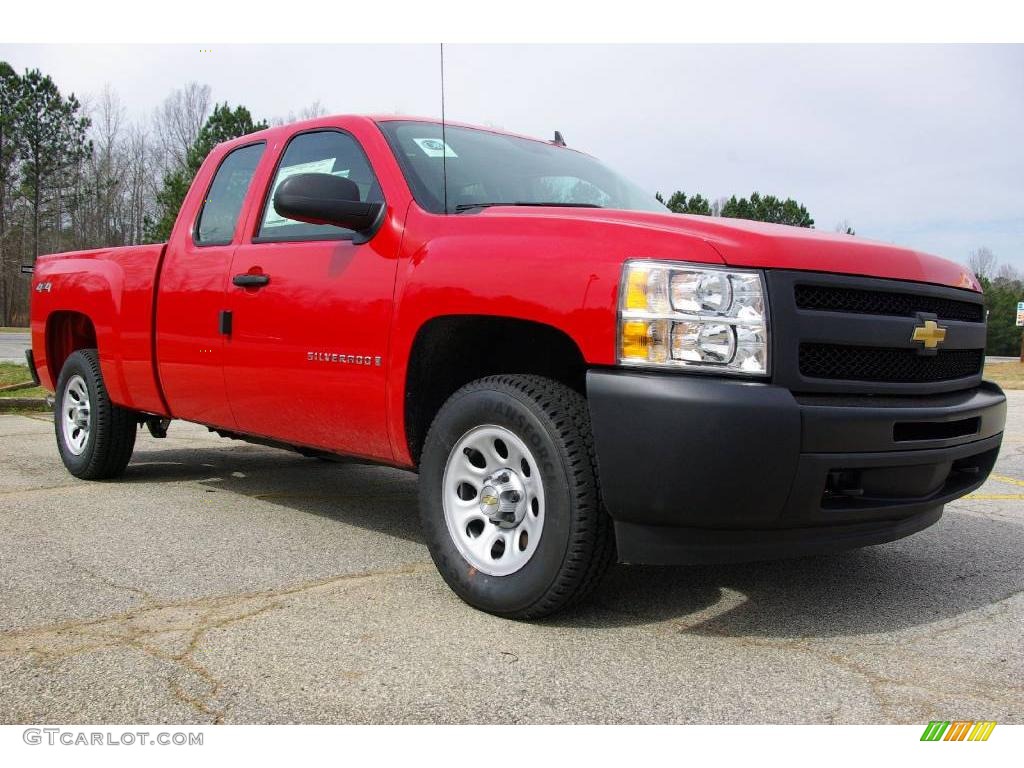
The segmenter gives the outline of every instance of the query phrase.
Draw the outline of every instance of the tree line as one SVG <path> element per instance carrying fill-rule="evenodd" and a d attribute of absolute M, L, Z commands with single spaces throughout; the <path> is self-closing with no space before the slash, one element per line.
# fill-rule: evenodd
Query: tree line
<path fill-rule="evenodd" d="M 984 291 L 984 301 L 988 317 L 986 353 L 990 355 L 1019 356 L 1022 346 L 1022 329 L 1016 326 L 1016 311 L 1018 302 L 1024 301 L 1024 277 L 1018 269 L 1009 264 L 999 264 L 996 256 L 988 247 L 981 247 L 972 252 L 968 260 L 968 265 L 980 282 Z"/>
<path fill-rule="evenodd" d="M 6 62 L 0 60 L 0 326 L 27 325 L 30 277 L 20 270 L 44 253 L 165 241 L 186 193 L 204 158 L 216 144 L 268 126 L 267 120 L 255 120 L 246 106 L 212 102 L 210 86 L 192 82 L 170 92 L 153 114 L 143 119 L 129 120 L 126 107 L 109 86 L 93 97 L 80 100 L 73 94 L 64 95 L 52 79 L 35 68 L 19 74 Z M 986 289 L 986 305 L 990 311 L 988 349 L 989 354 L 1017 354 L 1021 331 L 1015 327 L 1016 302 L 1024 298 L 1024 278 L 1007 264 L 997 269 L 995 256 L 984 247 L 971 254 L 970 265 Z M 816 222 L 802 203 L 754 191 L 750 196 L 716 199 L 677 190 L 666 199 L 659 193 L 655 196 L 673 212 L 747 219 L 812 228 Z M 274 125 L 325 115 L 327 110 L 318 102 L 268 122 Z M 836 225 L 836 231 L 855 234 L 848 221 Z"/>
<path fill-rule="evenodd" d="M 733 196 L 712 201 L 699 193 L 688 196 L 682 191 L 675 191 L 667 200 L 659 193 L 655 197 L 674 213 L 737 218 L 809 228 L 813 228 L 815 223 L 805 206 L 790 198 L 783 200 L 772 195 L 763 195 L 755 190 L 748 198 L 738 198 Z M 855 234 L 847 222 L 837 225 L 837 231 L 844 231 L 848 234 Z"/>
<path fill-rule="evenodd" d="M 210 86 L 193 82 L 170 92 L 152 115 L 132 121 L 116 92 L 107 86 L 97 95 L 82 99 L 62 92 L 52 78 L 35 68 L 19 74 L 8 63 L 0 60 L 0 326 L 27 325 L 30 277 L 20 270 L 45 253 L 163 241 L 167 236 L 193 177 L 214 144 L 266 127 L 267 121 L 253 119 L 247 107 L 212 103 Z M 278 124 L 327 114 L 319 101 L 300 110 L 269 122 Z"/>

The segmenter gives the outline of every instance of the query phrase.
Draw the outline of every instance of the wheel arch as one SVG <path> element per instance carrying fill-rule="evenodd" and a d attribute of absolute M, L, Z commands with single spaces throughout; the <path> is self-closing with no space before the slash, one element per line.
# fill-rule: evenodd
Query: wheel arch
<path fill-rule="evenodd" d="M 99 345 L 95 325 L 90 317 L 84 313 L 71 310 L 57 310 L 47 316 L 45 328 L 45 344 L 47 367 L 54 390 L 61 371 L 68 357 L 73 353 L 81 349 L 99 349 Z"/>
<path fill-rule="evenodd" d="M 422 324 L 415 335 L 409 354 L 405 375 L 403 411 L 405 444 L 414 464 L 418 465 L 424 440 L 434 418 L 447 399 L 462 386 L 476 379 L 495 374 L 535 374 L 560 382 L 585 396 L 586 362 L 580 347 L 568 333 L 552 325 L 515 317 L 471 314 L 435 316 Z"/>

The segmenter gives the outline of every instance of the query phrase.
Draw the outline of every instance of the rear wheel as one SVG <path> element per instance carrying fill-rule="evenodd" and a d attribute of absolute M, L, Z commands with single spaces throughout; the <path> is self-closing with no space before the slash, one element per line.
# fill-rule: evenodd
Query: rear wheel
<path fill-rule="evenodd" d="M 110 401 L 102 376 L 96 350 L 88 349 L 73 352 L 65 362 L 58 380 L 55 401 L 54 424 L 58 447 L 63 463 L 71 474 L 82 479 L 107 479 L 120 475 L 127 465 L 133 452 L 137 431 L 137 420 L 134 412 L 117 406 Z"/>
<path fill-rule="evenodd" d="M 615 557 L 611 521 L 601 506 L 587 406 L 580 394 L 557 382 L 536 376 L 493 376 L 473 382 L 455 393 L 440 410 L 425 441 L 420 470 L 420 511 L 427 542 L 436 565 L 451 588 L 470 605 L 495 614 L 515 618 L 534 618 L 554 613 L 583 598 L 597 583 Z"/>

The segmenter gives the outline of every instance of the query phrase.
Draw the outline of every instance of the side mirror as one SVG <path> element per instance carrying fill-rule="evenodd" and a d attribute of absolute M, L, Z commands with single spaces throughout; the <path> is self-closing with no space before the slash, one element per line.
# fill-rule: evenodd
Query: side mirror
<path fill-rule="evenodd" d="M 343 227 L 364 235 L 371 234 L 375 229 L 384 208 L 383 203 L 360 202 L 358 186 L 350 179 L 325 173 L 304 173 L 291 176 L 280 183 L 273 197 L 274 210 L 283 217 L 308 223 Z"/>

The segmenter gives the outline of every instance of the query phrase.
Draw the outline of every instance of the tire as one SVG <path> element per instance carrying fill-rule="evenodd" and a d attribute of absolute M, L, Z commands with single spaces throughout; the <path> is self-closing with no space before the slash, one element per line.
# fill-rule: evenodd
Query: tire
<path fill-rule="evenodd" d="M 54 408 L 54 421 L 56 438 L 62 461 L 71 474 L 82 479 L 96 480 L 113 478 L 121 474 L 129 462 L 134 448 L 138 425 L 135 413 L 114 404 L 110 401 L 102 376 L 97 352 L 94 348 L 75 351 L 67 358 L 58 379 Z"/>
<path fill-rule="evenodd" d="M 521 619 L 539 618 L 567 608 L 589 594 L 615 559 L 613 525 L 601 502 L 587 403 L 580 394 L 557 382 L 534 375 L 500 375 L 477 380 L 457 391 L 441 408 L 428 432 L 420 463 L 419 502 L 422 526 L 433 561 L 452 590 L 472 607 L 503 617 Z"/>

